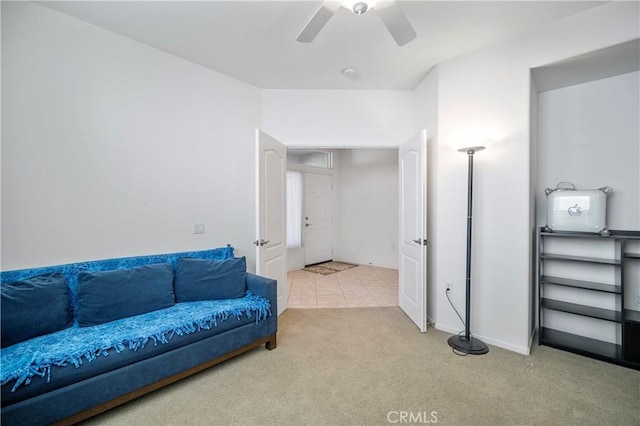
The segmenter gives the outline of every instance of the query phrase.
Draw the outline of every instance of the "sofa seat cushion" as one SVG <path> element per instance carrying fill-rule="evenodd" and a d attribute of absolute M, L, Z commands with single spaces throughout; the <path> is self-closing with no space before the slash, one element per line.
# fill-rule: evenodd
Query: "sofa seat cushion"
<path fill-rule="evenodd" d="M 127 269 L 108 271 L 82 272 L 78 273 L 78 303 L 77 316 L 78 324 L 83 327 L 96 325 L 169 307 L 175 304 L 175 299 L 173 291 L 173 269 L 169 263 L 145 265 Z"/>
<path fill-rule="evenodd" d="M 7 405 L 69 384 L 97 374 L 117 368 L 171 349 L 177 345 L 184 345 L 253 321 L 257 322 L 271 315 L 269 300 L 247 292 L 245 297 L 236 299 L 179 303 L 169 308 L 90 327 L 75 326 L 55 333 L 22 342 L 0 351 L 2 394 L 2 404 Z"/>
<path fill-rule="evenodd" d="M 48 273 L 27 279 L 4 284 L 0 287 L 1 295 L 0 305 L 2 310 L 0 317 L 1 341 L 0 347 L 6 347 L 22 341 L 61 330 L 71 326 L 73 322 L 69 288 L 63 273 Z"/>

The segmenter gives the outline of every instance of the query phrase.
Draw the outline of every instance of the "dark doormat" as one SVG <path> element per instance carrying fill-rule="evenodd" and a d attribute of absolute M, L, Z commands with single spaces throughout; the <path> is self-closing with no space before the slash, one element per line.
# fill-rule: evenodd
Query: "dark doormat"
<path fill-rule="evenodd" d="M 307 271 L 323 275 L 327 275 L 346 270 L 359 266 L 355 264 L 346 263 L 342 262 L 331 261 L 323 263 L 309 266 L 308 266 L 303 269 Z"/>

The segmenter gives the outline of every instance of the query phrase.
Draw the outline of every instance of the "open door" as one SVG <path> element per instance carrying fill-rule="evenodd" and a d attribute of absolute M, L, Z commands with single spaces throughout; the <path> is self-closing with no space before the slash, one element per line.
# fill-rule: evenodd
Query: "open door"
<path fill-rule="evenodd" d="M 426 219 L 427 196 L 426 192 L 427 138 L 426 130 L 423 130 L 408 141 L 399 147 L 400 217 L 399 306 L 403 310 L 422 332 L 426 332 L 427 326 L 427 314 L 426 253 L 427 248 Z"/>
<path fill-rule="evenodd" d="M 277 280 L 277 314 L 279 315 L 286 310 L 288 297 L 287 268 L 286 223 L 285 187 L 286 183 L 286 147 L 270 136 L 258 129 L 256 133 L 256 210 L 257 214 L 256 223 L 256 273 Z"/>

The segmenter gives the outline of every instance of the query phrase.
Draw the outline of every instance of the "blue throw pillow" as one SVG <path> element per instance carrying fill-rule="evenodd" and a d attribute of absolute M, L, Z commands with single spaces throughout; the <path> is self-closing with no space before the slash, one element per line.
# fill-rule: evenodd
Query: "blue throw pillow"
<path fill-rule="evenodd" d="M 31 278 L 2 285 L 0 289 L 1 297 L 0 304 L 1 308 L 0 321 L 1 333 L 0 346 L 5 347 L 35 337 L 55 332 L 69 327 L 74 323 L 70 303 L 70 295 L 69 288 L 63 274 L 57 272 L 42 275 Z"/>
<path fill-rule="evenodd" d="M 246 260 L 244 256 L 237 258 L 232 258 L 220 261 L 190 258 L 180 258 L 177 265 L 175 281 L 175 293 L 177 302 L 239 298 L 244 297 L 246 293 Z"/>
<path fill-rule="evenodd" d="M 94 272 L 79 272 L 78 277 L 78 299 L 77 318 L 80 326 L 92 326 L 169 307 L 175 304 L 173 289 L 173 271 L 170 264 L 154 264 L 128 269 Z"/>

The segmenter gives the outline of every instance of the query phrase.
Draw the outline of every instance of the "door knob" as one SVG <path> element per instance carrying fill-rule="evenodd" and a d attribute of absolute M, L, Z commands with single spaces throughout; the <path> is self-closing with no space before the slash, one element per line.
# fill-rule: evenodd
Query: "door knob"
<path fill-rule="evenodd" d="M 413 242 L 415 242 L 417 244 L 422 245 L 422 239 L 414 239 Z"/>
<path fill-rule="evenodd" d="M 256 240 L 252 243 L 257 246 L 263 246 L 269 243 L 270 241 L 271 240 L 266 240 L 266 241 L 263 239 L 259 239 L 261 240 Z"/>
<path fill-rule="evenodd" d="M 307 223 L 306 222 L 305 227 L 308 227 L 312 225 L 313 224 Z"/>

